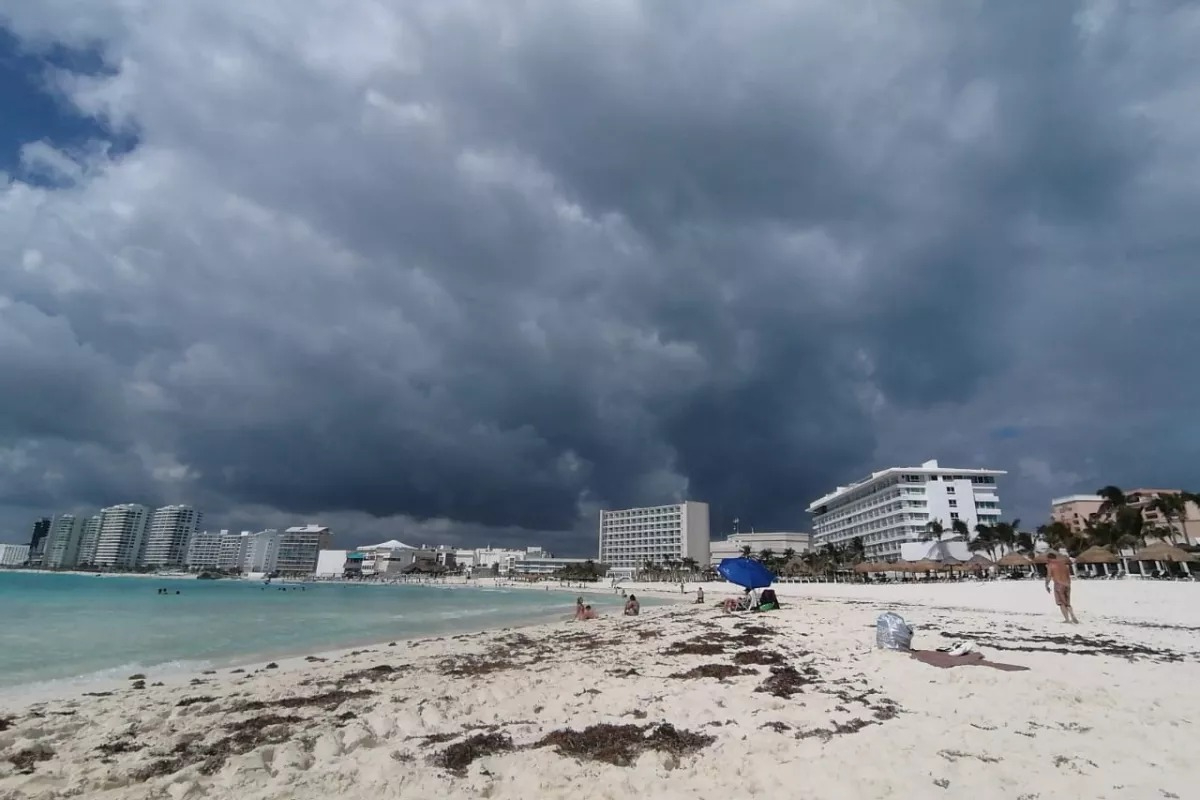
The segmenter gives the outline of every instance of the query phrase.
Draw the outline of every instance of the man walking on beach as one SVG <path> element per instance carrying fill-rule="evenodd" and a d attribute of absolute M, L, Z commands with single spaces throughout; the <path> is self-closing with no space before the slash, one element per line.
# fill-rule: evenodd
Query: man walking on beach
<path fill-rule="evenodd" d="M 1054 598 L 1066 622 L 1078 624 L 1071 605 L 1071 575 L 1069 566 L 1065 560 L 1060 560 L 1057 553 L 1052 551 L 1047 554 L 1047 574 L 1045 583 L 1046 591 L 1051 593 L 1051 582 L 1053 582 L 1053 592 Z"/>

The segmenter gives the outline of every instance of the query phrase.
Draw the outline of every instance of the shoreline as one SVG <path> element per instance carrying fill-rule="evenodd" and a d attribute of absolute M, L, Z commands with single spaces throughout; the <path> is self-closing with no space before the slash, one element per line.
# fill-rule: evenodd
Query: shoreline
<path fill-rule="evenodd" d="M 976 800 L 1058 795 L 1131 800 L 1191 793 L 1191 741 L 1178 733 L 1200 714 L 1200 696 L 1163 690 L 1200 679 L 1200 607 L 1172 611 L 1170 594 L 1099 587 L 1086 598 L 1106 615 L 1091 615 L 1082 626 L 1066 626 L 1052 616 L 1043 592 L 1034 614 L 1027 586 L 1006 586 L 982 599 L 996 610 L 955 608 L 960 595 L 862 588 L 852 597 L 785 598 L 781 612 L 725 615 L 710 605 L 655 605 L 636 619 L 617 616 L 416 639 L 206 674 L 172 685 L 122 688 L 107 696 L 63 698 L 0 715 L 0 798 L 46 800 L 68 789 L 92 800 L 236 800 L 356 798 L 570 798 L 800 796 L 832 800 L 848 797 L 971 797 Z M 947 641 L 971 640 L 993 661 L 1026 668 L 1012 673 L 975 665 L 943 669 L 874 647 L 874 618 L 894 601 L 917 631 L 914 646 L 930 650 Z M 1188 627 L 1145 624 L 1146 616 L 1183 617 Z M 1106 616 L 1130 603 L 1135 615 Z M 1150 757 L 1139 742 L 1156 742 Z"/>
<path fill-rule="evenodd" d="M 305 645 L 280 649 L 202 659 L 191 659 L 152 664 L 128 663 L 90 672 L 55 679 L 0 686 L 0 712 L 11 712 L 39 703 L 62 701 L 91 693 L 118 690 L 129 683 L 127 674 L 142 674 L 147 681 L 166 687 L 180 687 L 197 678 L 234 669 L 254 670 L 272 662 L 279 664 L 302 664 L 308 658 L 339 658 L 352 651 L 398 643 L 467 635 L 473 636 L 563 622 L 572 620 L 573 608 L 564 596 L 562 610 L 500 621 L 494 625 L 450 629 L 440 632 L 401 634 L 386 636 L 367 636 L 348 643 Z M 476 591 L 516 590 L 533 592 L 535 587 L 521 584 L 480 586 L 472 582 L 446 586 L 434 584 L 435 588 Z M 605 595 L 609 592 L 562 586 L 548 589 L 563 594 L 577 593 Z M 656 597 L 643 611 L 675 604 Z M 428 584 L 415 583 L 378 584 L 376 588 L 414 587 Z M 614 609 L 606 613 L 602 609 L 600 619 L 618 614 Z"/>

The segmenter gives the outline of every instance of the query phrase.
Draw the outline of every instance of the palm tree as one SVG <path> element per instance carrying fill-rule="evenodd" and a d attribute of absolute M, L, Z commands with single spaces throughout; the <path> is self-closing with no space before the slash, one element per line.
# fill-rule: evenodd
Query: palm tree
<path fill-rule="evenodd" d="M 1086 534 L 1089 541 L 1093 544 L 1104 548 L 1115 554 L 1119 554 L 1121 550 L 1134 546 L 1137 542 L 1136 538 L 1123 530 L 1116 522 L 1108 520 L 1090 521 L 1086 522 Z"/>
<path fill-rule="evenodd" d="M 1018 552 L 1028 556 L 1033 554 L 1035 548 L 1035 544 L 1032 536 L 1026 532 L 1018 532 L 1015 541 L 1015 546 Z"/>
<path fill-rule="evenodd" d="M 1127 505 L 1116 508 L 1115 512 L 1108 521 L 1116 525 L 1122 535 L 1130 539 L 1136 544 L 1145 545 L 1145 520 L 1140 507 Z"/>
<path fill-rule="evenodd" d="M 1074 554 L 1083 549 L 1083 541 L 1081 536 L 1068 525 L 1061 521 L 1054 521 L 1048 524 L 1042 525 L 1037 528 L 1037 534 L 1050 548 L 1069 552 Z"/>
<path fill-rule="evenodd" d="M 1166 522 L 1170 533 L 1161 533 L 1157 534 L 1161 539 L 1165 534 L 1173 545 L 1176 541 L 1176 534 L 1175 523 L 1186 519 L 1188 512 L 1187 505 L 1188 501 L 1184 492 L 1175 494 L 1163 494 L 1156 497 L 1148 504 L 1147 509 L 1159 512 Z"/>
<path fill-rule="evenodd" d="M 792 548 L 789 547 L 784 550 L 782 554 L 782 557 L 785 563 L 791 562 L 796 556 L 796 551 Z"/>
<path fill-rule="evenodd" d="M 994 536 L 997 544 L 1004 547 L 1006 551 L 1012 551 L 1016 547 L 1018 529 L 1020 523 L 1020 519 L 1015 519 L 1011 522 L 997 522 L 993 527 Z"/>
<path fill-rule="evenodd" d="M 944 533 L 944 528 L 940 520 L 934 519 L 928 522 L 925 527 L 925 531 L 920 536 L 921 541 L 940 541 Z"/>
<path fill-rule="evenodd" d="M 752 553 L 752 548 L 748 545 L 746 545 L 741 548 L 741 553 L 742 557 L 746 558 L 750 558 Z"/>
<path fill-rule="evenodd" d="M 954 519 L 951 524 L 951 528 L 955 536 L 960 536 L 965 541 L 969 539 L 970 531 L 966 522 L 960 519 Z"/>
<path fill-rule="evenodd" d="M 759 552 L 758 560 L 770 569 L 772 567 L 775 558 L 773 550 L 769 548 L 766 548 Z"/>
<path fill-rule="evenodd" d="M 1105 517 L 1110 516 L 1118 509 L 1128 505 L 1128 499 L 1124 493 L 1120 488 L 1113 485 L 1109 485 L 1097 490 L 1096 494 L 1102 498 L 1102 502 L 1097 512 L 1098 516 Z"/>
<path fill-rule="evenodd" d="M 988 553 L 989 558 L 995 561 L 995 551 L 998 543 L 995 537 L 994 529 L 988 525 L 981 523 L 976 525 L 976 536 L 968 542 L 968 548 L 973 552 L 978 552 L 982 551 Z"/>
<path fill-rule="evenodd" d="M 699 563 L 694 558 L 688 557 L 684 557 L 681 562 L 684 569 L 690 573 L 694 573 Z"/>
<path fill-rule="evenodd" d="M 866 556 L 865 545 L 861 537 L 856 536 L 851 539 L 846 550 L 846 555 L 851 563 L 860 563 L 866 560 Z"/>

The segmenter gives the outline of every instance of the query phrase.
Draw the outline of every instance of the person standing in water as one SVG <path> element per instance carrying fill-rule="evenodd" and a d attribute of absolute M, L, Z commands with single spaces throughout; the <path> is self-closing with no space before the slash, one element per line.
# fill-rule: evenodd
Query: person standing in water
<path fill-rule="evenodd" d="M 1052 551 L 1047 554 L 1047 571 L 1045 586 L 1047 592 L 1051 593 L 1051 583 L 1053 583 L 1053 596 L 1066 622 L 1078 624 L 1071 603 L 1071 575 L 1069 566 L 1065 560 L 1060 560 L 1057 553 Z"/>

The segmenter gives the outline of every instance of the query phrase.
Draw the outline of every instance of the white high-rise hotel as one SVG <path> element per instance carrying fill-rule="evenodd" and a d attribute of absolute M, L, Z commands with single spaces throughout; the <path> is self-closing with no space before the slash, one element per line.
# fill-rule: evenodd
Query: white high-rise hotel
<path fill-rule="evenodd" d="M 144 551 L 139 562 L 145 566 L 163 567 L 178 567 L 184 564 L 190 541 L 197 531 L 202 515 L 193 507 L 182 505 L 170 505 L 158 509 L 153 513 L 149 526 Z"/>
<path fill-rule="evenodd" d="M 814 546 L 845 543 L 860 536 L 870 559 L 899 558 L 902 543 L 919 540 L 929 521 L 939 520 L 948 532 L 954 520 L 963 520 L 973 537 L 977 523 L 995 524 L 1002 514 L 995 479 L 1006 474 L 1003 470 L 943 468 L 933 459 L 917 467 L 894 467 L 879 471 L 813 501 L 807 508 L 813 519 Z"/>
<path fill-rule="evenodd" d="M 686 558 L 694 559 L 702 568 L 709 563 L 709 508 L 706 503 L 690 501 L 683 503 L 654 507 L 601 511 L 599 535 L 599 561 L 618 573 L 631 574 L 648 563 L 661 565 Z"/>

